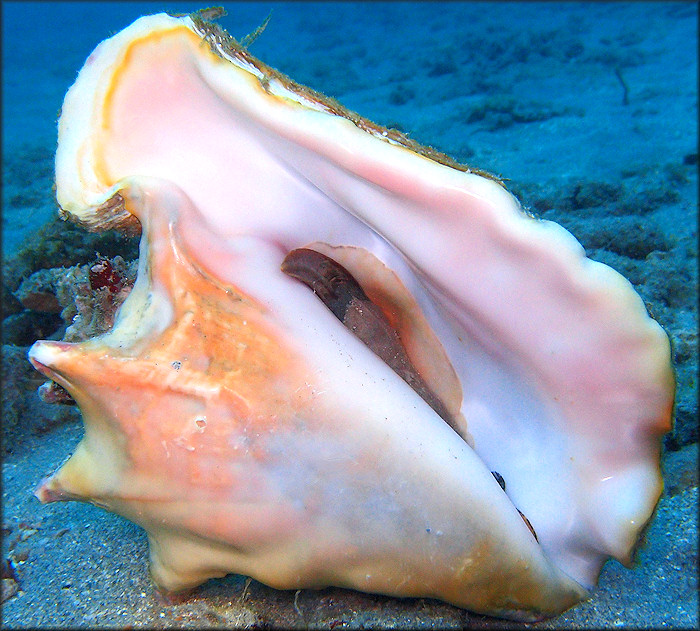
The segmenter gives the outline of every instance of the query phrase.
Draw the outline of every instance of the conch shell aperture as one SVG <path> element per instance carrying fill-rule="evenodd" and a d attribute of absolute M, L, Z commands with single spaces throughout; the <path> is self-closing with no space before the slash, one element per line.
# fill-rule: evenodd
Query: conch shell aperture
<path fill-rule="evenodd" d="M 35 367 L 68 390 L 82 410 L 86 435 L 68 462 L 36 490 L 40 500 L 74 499 L 93 502 L 143 525 L 149 535 L 152 579 L 164 590 L 180 590 L 235 571 L 281 589 L 336 586 L 399 596 L 434 597 L 480 613 L 529 620 L 555 615 L 588 596 L 608 556 L 626 562 L 661 493 L 660 438 L 670 427 L 674 385 L 668 339 L 628 282 L 607 266 L 589 260 L 576 240 L 559 225 L 530 218 L 499 182 L 373 124 L 263 65 L 214 26 L 195 16 L 179 18 L 161 14 L 141 18 L 94 50 L 66 97 L 60 120 L 56 168 L 57 199 L 64 214 L 91 229 L 141 225 L 139 278 L 108 333 L 80 344 L 38 341 L 28 354 Z M 338 314 L 313 290 L 317 272 L 326 264 L 320 283 L 343 283 Z"/>

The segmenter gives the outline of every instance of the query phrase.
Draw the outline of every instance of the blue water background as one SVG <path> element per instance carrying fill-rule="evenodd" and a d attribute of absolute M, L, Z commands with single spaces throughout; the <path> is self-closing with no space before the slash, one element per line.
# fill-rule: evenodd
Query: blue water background
<path fill-rule="evenodd" d="M 251 46 L 252 53 L 299 81 L 339 99 L 345 105 L 378 122 L 399 129 L 470 164 L 510 178 L 516 185 L 577 178 L 617 178 L 622 170 L 649 168 L 697 151 L 697 11 L 695 3 L 258 3 L 227 4 L 228 15 L 220 21 L 237 39 L 254 30 L 272 9 L 272 18 L 265 33 Z M 165 10 L 187 12 L 202 7 L 200 3 L 118 2 L 3 2 L 2 63 L 3 237 L 4 257 L 11 256 L 27 237 L 56 213 L 52 190 L 57 116 L 65 93 L 94 46 L 141 15 Z M 498 106 L 480 119 L 489 98 L 517 100 L 522 120 L 499 122 Z M 614 69 L 620 69 L 629 85 L 629 105 L 622 105 L 622 87 Z M 551 120 L 537 120 L 548 110 L 556 115 Z"/>

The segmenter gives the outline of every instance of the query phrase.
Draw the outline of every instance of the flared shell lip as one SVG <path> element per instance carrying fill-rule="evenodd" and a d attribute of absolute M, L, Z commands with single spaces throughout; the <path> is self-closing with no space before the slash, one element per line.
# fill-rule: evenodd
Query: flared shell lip
<path fill-rule="evenodd" d="M 359 128 L 391 144 L 398 145 L 433 161 L 460 171 L 476 174 L 504 186 L 503 180 L 497 176 L 484 170 L 473 168 L 456 161 L 448 155 L 433 148 L 416 142 L 397 129 L 383 127 L 347 108 L 334 99 L 320 92 L 296 82 L 289 77 L 253 56 L 242 45 L 215 22 L 202 18 L 199 11 L 188 16 L 185 20 L 186 25 L 210 44 L 211 51 L 256 76 L 261 86 L 268 94 L 293 100 L 303 106 L 347 119 Z"/>
<path fill-rule="evenodd" d="M 444 153 L 415 141 L 396 129 L 385 128 L 346 108 L 332 98 L 300 84 L 254 57 L 223 29 L 218 24 L 204 20 L 197 13 L 181 19 L 162 13 L 139 18 L 127 28 L 101 43 L 90 56 L 80 73 L 81 77 L 67 93 L 65 106 L 71 101 L 73 129 L 65 128 L 62 115 L 59 121 L 59 144 L 56 156 L 57 180 L 70 181 L 70 176 L 58 178 L 62 165 L 62 153 L 75 153 L 81 141 L 76 120 L 89 121 L 96 114 L 87 109 L 89 105 L 70 100 L 71 92 L 77 83 L 90 83 L 100 91 L 100 77 L 110 73 L 123 62 L 124 52 L 123 42 L 137 40 L 155 28 L 164 33 L 186 27 L 194 35 L 208 45 L 213 56 L 235 66 L 250 76 L 252 85 L 268 97 L 291 106 L 346 120 L 354 127 L 396 148 L 406 150 L 411 159 L 422 158 L 436 166 L 450 169 L 457 175 L 472 175 L 492 185 L 496 184 L 513 202 L 514 207 L 525 217 L 538 218 L 528 210 L 524 209 L 507 191 L 503 180 L 492 173 L 460 163 Z M 100 230 L 118 227 L 133 233 L 137 230 L 125 211 L 117 212 L 119 190 L 124 187 L 117 184 L 106 190 L 99 181 L 88 182 L 80 178 L 82 196 L 71 186 L 69 192 L 60 187 L 56 192 L 60 214 L 90 230 Z M 86 171 L 98 167 L 89 151 L 83 147 L 76 152 Z M 103 94 L 93 102 L 107 102 L 109 95 Z M 107 209 L 113 215 L 109 224 L 105 224 Z M 76 204 L 76 200 L 82 198 L 83 204 Z"/>

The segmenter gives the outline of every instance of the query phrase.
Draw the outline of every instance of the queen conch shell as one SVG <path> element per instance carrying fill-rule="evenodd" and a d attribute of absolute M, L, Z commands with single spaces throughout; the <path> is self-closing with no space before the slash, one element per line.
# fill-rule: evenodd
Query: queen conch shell
<path fill-rule="evenodd" d="M 57 199 L 64 215 L 94 230 L 116 227 L 142 229 L 138 279 L 109 332 L 80 344 L 39 340 L 28 353 L 33 366 L 70 391 L 83 413 L 86 434 L 70 459 L 36 491 L 41 502 L 72 499 L 92 502 L 142 525 L 148 532 L 152 578 L 160 589 L 174 592 L 235 571 L 281 589 L 337 586 L 397 596 L 432 597 L 484 614 L 529 620 L 555 615 L 588 596 L 607 557 L 626 562 L 661 493 L 660 437 L 670 429 L 674 384 L 668 340 L 628 281 L 607 266 L 587 259 L 581 245 L 561 226 L 529 217 L 499 182 L 358 116 L 262 64 L 216 26 L 201 19 L 160 14 L 142 18 L 96 47 L 66 97 L 60 120 L 56 168 Z M 321 259 L 346 271 L 363 291 L 352 307 L 357 326 L 340 320 L 306 283 L 280 268 L 291 253 L 314 274 Z M 420 385 L 414 387 L 380 356 L 387 334 L 398 340 Z M 385 330 L 377 343 L 360 339 L 366 310 L 375 312 Z"/>

